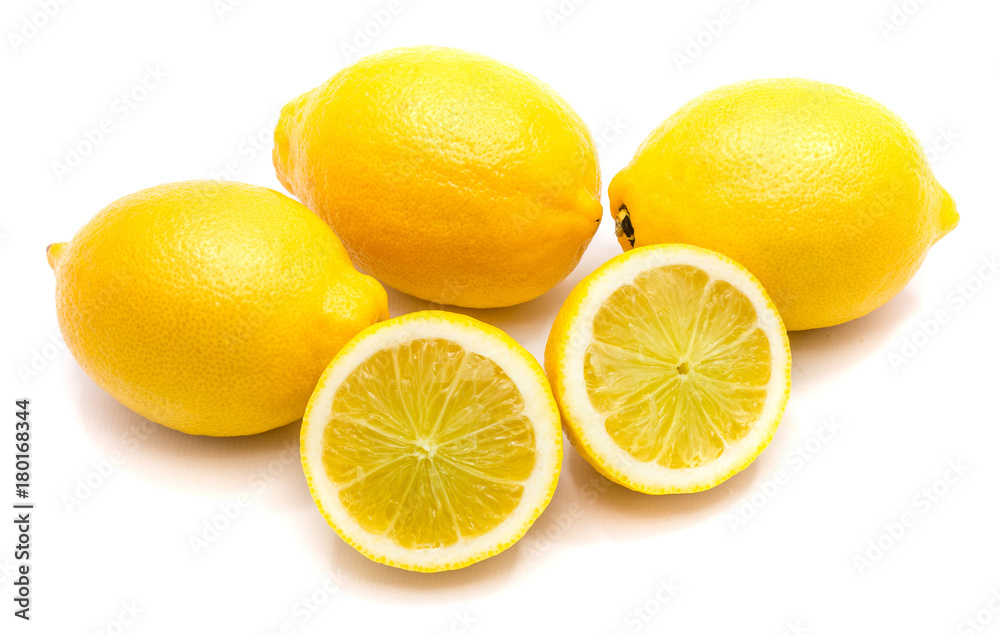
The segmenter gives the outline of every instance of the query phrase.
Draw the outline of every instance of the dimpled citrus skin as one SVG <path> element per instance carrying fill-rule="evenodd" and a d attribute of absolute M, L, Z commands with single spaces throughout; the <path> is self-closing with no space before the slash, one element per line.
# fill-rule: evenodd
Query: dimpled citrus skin
<path fill-rule="evenodd" d="M 619 218 L 619 241 L 626 250 L 633 247 L 620 228 L 626 207 L 635 247 L 661 243 L 687 243 L 720 252 L 745 265 L 764 285 L 790 331 L 836 325 L 867 314 L 895 296 L 916 272 L 930 246 L 958 224 L 954 200 L 937 182 L 918 140 L 902 120 L 876 101 L 845 88 L 803 79 L 769 79 L 738 83 L 713 90 L 688 103 L 659 126 L 639 148 L 631 163 L 612 179 L 609 190 L 612 215 Z"/>
<path fill-rule="evenodd" d="M 86 373 L 119 402 L 152 421 L 189 434 L 224 436 L 254 434 L 284 425 L 301 417 L 319 376 L 343 344 L 365 327 L 388 316 L 386 292 L 374 279 L 356 272 L 335 235 L 303 205 L 273 190 L 233 182 L 192 181 L 161 185 L 134 193 L 109 205 L 82 228 L 69 243 L 50 245 L 47 256 L 56 276 L 56 304 L 60 328 L 67 345 Z"/>
<path fill-rule="evenodd" d="M 471 307 L 509 306 L 538 297 L 566 276 L 575 266 L 601 221 L 600 178 L 593 139 L 580 117 L 551 88 L 526 73 L 486 57 L 460 50 L 432 47 L 393 49 L 365 58 L 339 72 L 331 80 L 285 105 L 275 131 L 274 163 L 280 182 L 333 227 L 358 267 L 399 290 L 433 302 Z"/>

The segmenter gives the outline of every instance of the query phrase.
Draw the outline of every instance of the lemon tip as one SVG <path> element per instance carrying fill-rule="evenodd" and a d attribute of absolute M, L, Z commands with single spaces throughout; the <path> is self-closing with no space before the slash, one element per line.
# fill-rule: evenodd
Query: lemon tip
<path fill-rule="evenodd" d="M 951 194 L 942 188 L 941 193 L 942 193 L 941 218 L 942 230 L 940 236 L 944 236 L 957 227 L 960 217 L 957 211 L 957 206 L 955 201 Z"/>
<path fill-rule="evenodd" d="M 67 243 L 51 243 L 46 248 L 46 255 L 49 266 L 54 270 L 58 262 L 59 256 Z"/>

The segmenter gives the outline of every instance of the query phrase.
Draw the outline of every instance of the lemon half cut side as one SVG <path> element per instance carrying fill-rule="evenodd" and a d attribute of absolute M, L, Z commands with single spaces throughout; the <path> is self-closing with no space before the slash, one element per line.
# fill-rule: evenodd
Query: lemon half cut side
<path fill-rule="evenodd" d="M 668 244 L 637 248 L 615 258 L 584 279 L 570 295 L 557 316 L 546 349 L 546 365 L 569 439 L 585 458 L 606 477 L 633 490 L 654 494 L 694 492 L 714 487 L 749 465 L 772 440 L 789 396 L 791 360 L 787 335 L 777 310 L 758 281 L 744 267 L 720 254 L 692 246 Z"/>
<path fill-rule="evenodd" d="M 325 371 L 308 406 L 301 433 L 303 467 L 313 496 L 321 513 L 342 538 L 370 559 L 401 568 L 427 572 L 460 568 L 499 553 L 517 541 L 546 507 L 553 493 L 561 465 L 561 434 L 558 410 L 541 367 L 524 349 L 500 330 L 463 315 L 428 310 L 389 320 L 363 332 L 345 346 Z"/>

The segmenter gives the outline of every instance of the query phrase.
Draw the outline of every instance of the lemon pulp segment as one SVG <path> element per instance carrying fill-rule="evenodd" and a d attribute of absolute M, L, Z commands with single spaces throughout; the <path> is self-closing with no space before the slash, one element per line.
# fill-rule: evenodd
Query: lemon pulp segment
<path fill-rule="evenodd" d="M 605 429 L 615 444 L 639 461 L 652 462 L 671 469 L 697 467 L 717 459 L 728 446 L 747 436 L 764 409 L 771 372 L 771 352 L 768 338 L 758 323 L 758 314 L 749 298 L 725 280 L 712 279 L 703 269 L 688 265 L 670 265 L 642 272 L 632 282 L 611 293 L 593 318 L 593 338 L 584 355 L 584 376 L 590 403 L 605 419 Z"/>
<path fill-rule="evenodd" d="M 535 434 L 518 387 L 496 363 L 446 339 L 417 339 L 379 351 L 357 367 L 338 388 L 333 401 L 331 417 L 323 433 L 323 463 L 327 476 L 337 488 L 342 506 L 366 532 L 383 536 L 407 549 L 440 548 L 483 535 L 498 526 L 517 507 L 536 460 Z"/>

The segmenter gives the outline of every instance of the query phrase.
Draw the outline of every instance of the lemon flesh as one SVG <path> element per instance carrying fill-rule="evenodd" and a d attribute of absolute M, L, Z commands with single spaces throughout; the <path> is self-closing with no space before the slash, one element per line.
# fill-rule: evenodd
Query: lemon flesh
<path fill-rule="evenodd" d="M 770 444 L 782 417 L 790 393 L 791 355 L 786 331 L 777 309 L 758 280 L 740 264 L 718 253 L 682 243 L 636 247 L 607 262 L 577 285 L 561 307 L 548 339 L 544 358 L 568 438 L 584 458 L 603 475 L 628 488 L 650 494 L 694 493 L 715 487 L 748 466 Z"/>
<path fill-rule="evenodd" d="M 676 469 L 702 466 L 718 458 L 726 448 L 745 437 L 763 411 L 771 374 L 771 350 L 767 336 L 757 324 L 757 312 L 748 297 L 725 280 L 712 280 L 705 271 L 689 265 L 672 265 L 646 271 L 610 295 L 593 319 L 593 340 L 585 352 L 584 373 L 587 393 L 595 410 L 606 416 L 605 429 L 615 444 L 638 460 Z"/>
<path fill-rule="evenodd" d="M 497 527 L 517 506 L 535 463 L 535 441 L 532 425 L 524 413 L 524 401 L 516 385 L 494 362 L 444 339 L 421 339 L 379 352 L 357 368 L 337 390 L 329 423 L 323 435 L 323 464 L 329 478 L 338 486 L 342 506 L 368 532 L 383 535 L 407 549 L 447 547 L 463 539 L 478 537 Z"/>
<path fill-rule="evenodd" d="M 501 330 L 460 314 L 424 310 L 380 323 L 364 330 L 337 354 L 319 381 L 308 406 L 301 430 L 303 468 L 315 503 L 327 522 L 347 543 L 372 560 L 405 569 L 428 572 L 461 568 L 502 552 L 520 539 L 551 500 L 560 472 L 562 445 L 559 412 L 544 372 L 532 356 Z"/>

